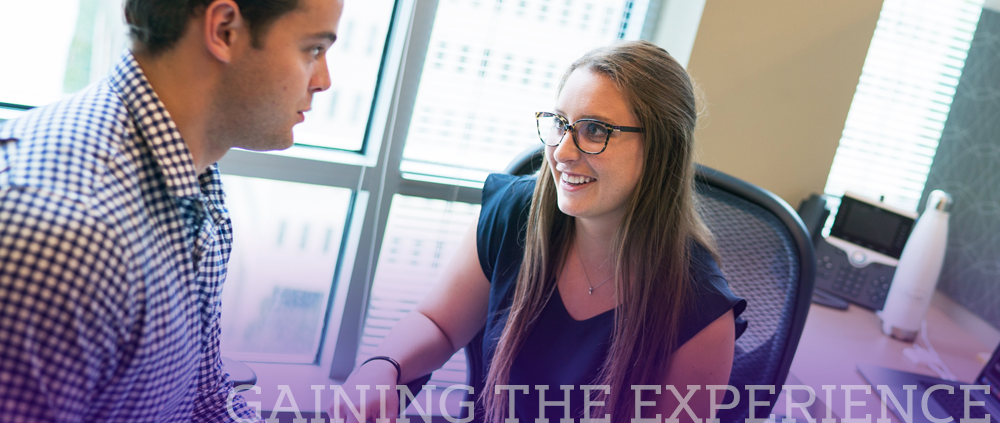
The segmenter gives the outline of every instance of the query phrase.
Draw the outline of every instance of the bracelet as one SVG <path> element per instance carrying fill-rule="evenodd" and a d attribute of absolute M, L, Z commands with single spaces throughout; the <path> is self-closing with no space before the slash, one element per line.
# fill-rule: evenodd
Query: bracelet
<path fill-rule="evenodd" d="M 362 366 L 369 362 L 377 360 L 381 360 L 386 361 L 392 364 L 397 372 L 396 384 L 399 385 L 401 381 L 401 367 L 399 363 L 394 359 L 390 357 L 386 356 L 373 356 L 364 361 L 361 365 Z"/>

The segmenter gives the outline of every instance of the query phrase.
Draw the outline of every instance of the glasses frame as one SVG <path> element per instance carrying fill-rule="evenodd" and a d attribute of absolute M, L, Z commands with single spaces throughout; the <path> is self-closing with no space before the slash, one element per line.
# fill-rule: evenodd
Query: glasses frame
<path fill-rule="evenodd" d="M 605 152 L 613 132 L 615 131 L 633 133 L 645 133 L 644 128 L 626 126 L 612 125 L 599 120 L 585 118 L 570 123 L 567 118 L 558 114 L 549 112 L 535 112 L 537 131 L 541 141 L 545 146 L 556 147 L 562 143 L 566 133 L 571 133 L 574 143 L 578 150 L 586 154 L 595 155 Z M 576 135 L 576 125 L 581 122 L 590 122 L 599 124 L 605 126 L 607 130 L 607 136 L 600 151 L 594 152 L 589 152 L 581 148 Z M 562 122 L 564 133 L 557 144 L 552 145 L 546 142 L 542 132 L 540 121 L 543 118 L 553 117 Z"/>

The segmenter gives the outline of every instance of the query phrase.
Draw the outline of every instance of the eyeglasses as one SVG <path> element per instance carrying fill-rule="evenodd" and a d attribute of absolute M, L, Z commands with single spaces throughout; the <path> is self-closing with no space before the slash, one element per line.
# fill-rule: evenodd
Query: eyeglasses
<path fill-rule="evenodd" d="M 613 125 L 594 119 L 581 119 L 571 124 L 565 117 L 549 112 L 535 112 L 539 137 L 546 146 L 558 146 L 562 141 L 567 131 L 572 132 L 574 142 L 578 149 L 584 153 L 594 155 L 602 153 L 606 148 L 613 131 L 640 133 L 645 133 L 643 128 Z"/>

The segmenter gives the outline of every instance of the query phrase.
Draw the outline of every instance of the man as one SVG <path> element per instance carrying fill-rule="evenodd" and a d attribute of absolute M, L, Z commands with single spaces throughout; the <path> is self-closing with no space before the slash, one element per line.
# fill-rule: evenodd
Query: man
<path fill-rule="evenodd" d="M 231 228 L 215 163 L 233 146 L 261 151 L 286 148 L 292 144 L 292 127 L 303 120 L 313 94 L 330 87 L 325 54 L 335 40 L 343 0 L 126 0 L 125 10 L 133 45 L 107 79 L 62 102 L 40 108 L 0 127 L 0 421 L 152 422 L 256 420 L 253 410 L 237 395 L 221 364 L 219 351 L 220 297 L 230 251 Z"/>

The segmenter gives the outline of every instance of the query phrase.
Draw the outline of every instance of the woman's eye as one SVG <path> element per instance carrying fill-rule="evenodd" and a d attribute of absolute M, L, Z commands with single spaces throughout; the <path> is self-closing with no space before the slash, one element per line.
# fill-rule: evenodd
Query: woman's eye
<path fill-rule="evenodd" d="M 607 128 L 600 124 L 592 122 L 587 122 L 582 129 L 583 129 L 583 134 L 588 137 L 603 142 L 607 134 Z"/>
<path fill-rule="evenodd" d="M 315 46 L 317 47 L 313 47 L 310 51 L 310 54 L 314 57 L 318 57 L 322 54 L 323 50 L 323 46 Z"/>

